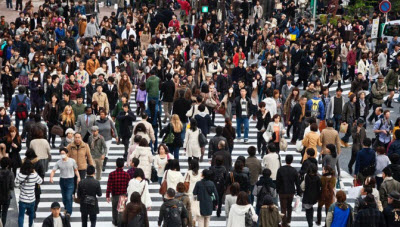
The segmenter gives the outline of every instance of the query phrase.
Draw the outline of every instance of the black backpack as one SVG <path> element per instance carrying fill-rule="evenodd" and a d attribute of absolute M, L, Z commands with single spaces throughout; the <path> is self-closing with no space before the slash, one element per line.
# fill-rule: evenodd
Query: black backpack
<path fill-rule="evenodd" d="M 261 207 L 263 203 L 264 197 L 267 195 L 271 195 L 269 196 L 273 197 L 271 192 L 271 188 L 269 187 L 265 187 L 267 186 L 263 185 L 257 195 L 257 198 L 256 207 Z M 257 188 L 257 185 L 256 186 Z"/>
<path fill-rule="evenodd" d="M 226 174 L 227 172 L 224 166 L 221 167 L 223 168 L 216 169 L 215 167 L 211 167 L 212 172 L 213 170 L 214 176 L 213 181 L 218 192 L 224 191 L 225 187 Z"/>
<path fill-rule="evenodd" d="M 10 198 L 9 195 L 10 190 L 10 186 L 8 181 L 9 175 L 10 173 L 7 171 L 0 175 L 0 204 L 7 204 Z"/>
<path fill-rule="evenodd" d="M 125 227 L 144 227 L 145 225 L 145 215 L 144 211 L 145 212 L 143 208 L 142 208 L 140 213 L 139 213 L 130 221 L 129 222 L 127 226 Z"/>
<path fill-rule="evenodd" d="M 27 119 L 28 115 L 28 109 L 26 103 L 26 96 L 24 96 L 24 100 L 23 98 L 22 103 L 19 99 L 17 94 L 16 96 L 16 100 L 17 104 L 16 111 L 16 115 L 18 118 L 19 119 L 23 120 Z"/>
<path fill-rule="evenodd" d="M 177 227 L 182 226 L 181 213 L 181 212 L 179 209 L 178 205 L 174 205 L 166 208 L 167 213 L 164 224 L 165 227 Z M 180 201 L 179 203 L 181 203 Z"/>

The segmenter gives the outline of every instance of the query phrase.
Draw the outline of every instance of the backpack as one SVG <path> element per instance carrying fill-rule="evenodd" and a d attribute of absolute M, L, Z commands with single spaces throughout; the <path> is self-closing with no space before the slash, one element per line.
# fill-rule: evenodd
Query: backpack
<path fill-rule="evenodd" d="M 274 197 L 271 192 L 271 188 L 264 187 L 266 186 L 264 185 L 263 185 L 257 195 L 257 198 L 256 207 L 261 207 L 263 202 L 263 200 L 266 195 L 271 195 L 269 196 Z M 257 185 L 256 186 L 257 188 Z"/>
<path fill-rule="evenodd" d="M 125 227 L 144 227 L 145 225 L 145 217 L 144 217 L 145 215 L 143 211 L 143 207 L 141 211 L 141 212 L 136 215 L 131 221 L 129 221 L 128 225 Z"/>
<path fill-rule="evenodd" d="M 225 173 L 227 172 L 224 166 L 222 166 L 222 168 L 218 170 L 216 168 L 212 167 L 212 172 L 213 170 L 214 176 L 213 181 L 218 192 L 223 192 L 225 188 Z"/>
<path fill-rule="evenodd" d="M 0 177 L 0 204 L 7 204 L 10 198 L 9 196 L 10 186 L 8 183 L 8 177 L 10 173 L 8 172 L 4 172 Z"/>
<path fill-rule="evenodd" d="M 167 213 L 164 224 L 165 227 L 171 227 L 180 226 L 182 225 L 181 214 L 178 205 L 174 205 L 170 207 L 167 207 L 166 209 Z M 180 201 L 179 203 L 181 203 Z"/>
<path fill-rule="evenodd" d="M 319 110 L 319 104 L 320 100 L 311 99 L 312 103 L 311 110 L 311 116 L 316 118 L 320 115 Z"/>
<path fill-rule="evenodd" d="M 28 110 L 26 102 L 26 96 L 24 96 L 24 100 L 23 98 L 22 102 L 20 101 L 18 95 L 16 95 L 17 106 L 16 109 L 16 117 L 17 115 L 18 119 L 23 120 L 27 119 L 28 115 Z"/>

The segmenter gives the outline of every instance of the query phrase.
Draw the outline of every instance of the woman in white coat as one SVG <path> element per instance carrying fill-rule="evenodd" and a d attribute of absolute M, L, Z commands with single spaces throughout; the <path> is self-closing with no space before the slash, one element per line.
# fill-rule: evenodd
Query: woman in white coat
<path fill-rule="evenodd" d="M 150 195 L 148 182 L 145 178 L 145 176 L 143 170 L 139 168 L 137 168 L 134 173 L 133 177 L 130 181 L 127 190 L 128 198 L 130 198 L 133 192 L 138 192 L 141 196 L 141 200 L 148 210 L 152 209 L 151 208 L 152 202 Z"/>
<path fill-rule="evenodd" d="M 367 59 L 367 54 L 363 54 L 361 60 L 358 62 L 357 67 L 358 65 L 357 70 L 358 73 L 362 73 L 362 74 L 365 78 L 367 77 L 367 73 L 369 72 L 370 65 L 368 60 Z"/>
<path fill-rule="evenodd" d="M 197 159 L 198 161 L 201 155 L 201 148 L 198 140 L 200 131 L 197 126 L 197 122 L 194 118 L 190 119 L 190 126 L 189 130 L 186 131 L 185 136 L 183 147 L 185 151 L 188 158 L 188 159 L 189 164 L 192 159 Z"/>
<path fill-rule="evenodd" d="M 243 191 L 240 191 L 238 195 L 236 204 L 232 205 L 229 212 L 229 216 L 227 224 L 227 227 L 241 227 L 246 226 L 245 219 L 246 213 L 249 213 L 252 218 L 253 222 L 257 222 L 258 217 L 255 212 L 254 208 L 252 206 L 248 201 L 248 197 L 249 197 L 247 193 Z"/>
<path fill-rule="evenodd" d="M 149 144 L 145 138 L 142 138 L 139 143 L 139 146 L 137 146 L 135 151 L 134 154 L 134 158 L 138 158 L 140 162 L 137 168 L 141 168 L 143 170 L 146 179 L 150 179 L 151 177 L 151 172 L 153 160 L 153 156 Z"/>
<path fill-rule="evenodd" d="M 184 179 L 185 182 L 189 182 L 189 187 L 187 193 L 192 200 L 193 200 L 193 191 L 194 187 L 198 181 L 200 181 L 202 178 L 201 174 L 199 174 L 199 161 L 195 159 L 194 159 L 189 162 L 189 169 L 187 173 L 185 174 Z"/>
<path fill-rule="evenodd" d="M 179 160 L 178 159 L 169 160 L 169 161 L 167 165 L 168 169 L 164 172 L 163 178 L 162 180 L 167 182 L 167 188 L 171 188 L 175 190 L 178 183 L 182 182 L 183 183 L 184 182 L 184 178 L 181 173 L 180 170 Z"/>

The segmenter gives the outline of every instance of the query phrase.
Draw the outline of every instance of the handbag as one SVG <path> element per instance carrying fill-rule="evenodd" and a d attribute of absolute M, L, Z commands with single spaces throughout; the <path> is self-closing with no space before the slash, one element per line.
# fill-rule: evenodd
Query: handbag
<path fill-rule="evenodd" d="M 217 108 L 216 112 L 224 116 L 226 112 L 226 109 L 224 105 L 221 105 Z"/>
<path fill-rule="evenodd" d="M 164 195 L 166 192 L 168 188 L 167 187 L 167 177 L 168 171 L 167 169 L 164 179 L 164 181 L 163 181 L 159 190 L 159 194 Z"/>
<path fill-rule="evenodd" d="M 64 135 L 64 131 L 62 127 L 58 125 L 54 125 L 51 129 L 51 134 L 53 134 L 61 137 L 62 136 Z"/>
<path fill-rule="evenodd" d="M 287 140 L 282 137 L 279 142 L 279 144 L 280 150 L 285 151 L 287 151 L 288 145 Z"/>
<path fill-rule="evenodd" d="M 301 152 L 304 148 L 303 143 L 302 145 L 302 140 L 297 140 L 296 143 L 296 150 L 298 153 L 302 153 Z"/>
<path fill-rule="evenodd" d="M 206 146 L 208 142 L 206 137 L 205 136 L 201 131 L 199 128 L 199 133 L 198 140 L 200 147 L 204 147 Z"/>
<path fill-rule="evenodd" d="M 207 99 L 206 98 L 205 105 L 211 108 L 215 108 L 217 106 L 217 102 L 213 99 L 210 97 Z"/>
<path fill-rule="evenodd" d="M 228 185 L 226 189 L 225 194 L 231 194 L 230 188 L 231 186 L 235 181 L 233 176 L 233 172 L 230 173 L 231 185 Z"/>
<path fill-rule="evenodd" d="M 348 124 L 346 122 L 342 122 L 340 126 L 340 132 L 342 133 L 346 133 L 348 128 Z"/>
<path fill-rule="evenodd" d="M 189 190 L 190 184 L 190 176 L 188 173 L 187 175 L 184 182 L 185 188 L 185 189 L 186 194 Z"/>
<path fill-rule="evenodd" d="M 125 210 L 127 198 L 128 197 L 124 195 L 120 195 L 119 200 L 117 206 L 117 211 L 121 213 Z"/>
<path fill-rule="evenodd" d="M 200 211 L 200 204 L 198 200 L 193 200 L 195 201 L 191 201 L 191 212 L 193 217 L 201 216 Z"/>
<path fill-rule="evenodd" d="M 320 133 L 321 131 L 322 133 L 322 129 L 323 131 L 327 126 L 326 127 L 326 122 L 327 121 L 324 120 L 320 121 L 319 126 Z"/>
<path fill-rule="evenodd" d="M 263 133 L 263 137 L 266 143 L 267 142 L 268 143 L 271 139 L 272 138 L 271 133 L 272 132 L 266 131 Z"/>
<path fill-rule="evenodd" d="M 253 213 L 251 209 L 252 208 L 249 208 L 248 212 L 245 213 L 245 227 L 257 227 L 257 221 L 256 223 L 253 219 Z"/>
<path fill-rule="evenodd" d="M 175 137 L 174 133 L 172 131 L 172 125 L 170 125 L 170 130 L 168 134 L 166 136 L 164 142 L 167 144 L 173 144 Z"/>

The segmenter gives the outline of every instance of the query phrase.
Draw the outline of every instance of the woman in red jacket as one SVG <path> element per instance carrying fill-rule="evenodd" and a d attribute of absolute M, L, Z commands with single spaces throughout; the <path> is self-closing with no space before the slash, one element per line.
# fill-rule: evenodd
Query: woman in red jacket
<path fill-rule="evenodd" d="M 236 68 L 238 65 L 240 60 L 245 59 L 245 56 L 243 52 L 242 47 L 239 47 L 238 52 L 236 52 L 233 58 L 233 62 Z"/>
<path fill-rule="evenodd" d="M 75 79 L 74 73 L 69 76 L 69 78 L 65 84 L 64 85 L 64 90 L 69 90 L 71 94 L 70 99 L 75 102 L 76 100 L 76 96 L 81 93 L 81 89 L 78 82 Z"/>

